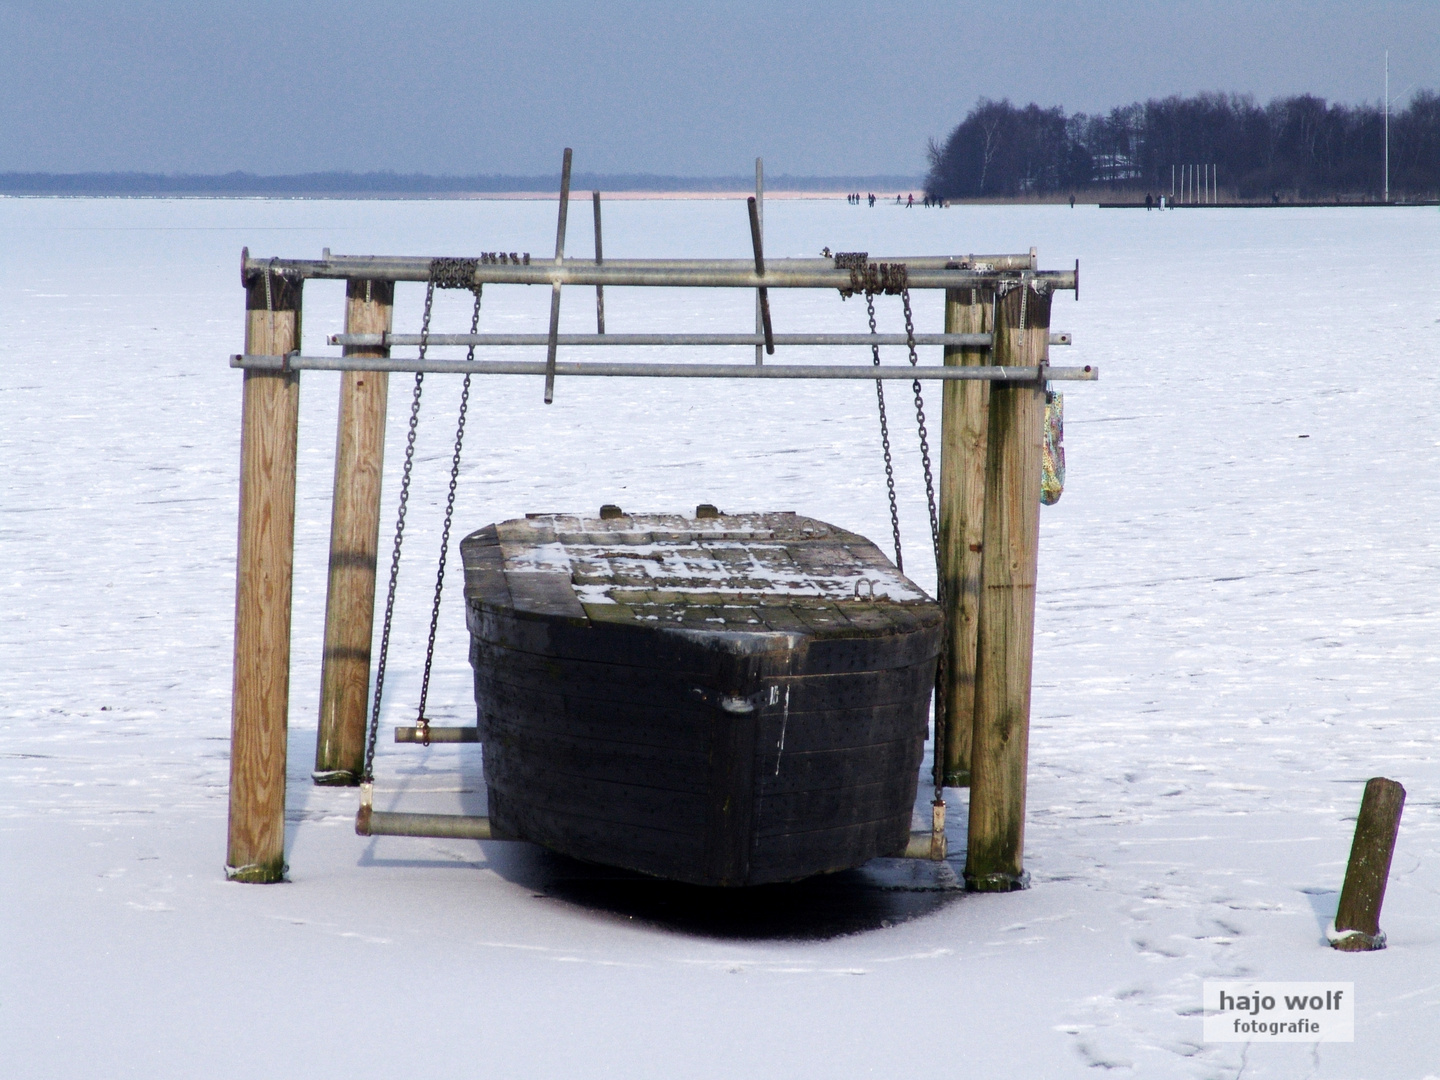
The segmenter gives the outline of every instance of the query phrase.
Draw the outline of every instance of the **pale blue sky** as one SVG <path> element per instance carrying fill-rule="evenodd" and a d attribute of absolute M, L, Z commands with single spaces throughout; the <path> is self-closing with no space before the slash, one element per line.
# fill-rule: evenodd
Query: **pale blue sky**
<path fill-rule="evenodd" d="M 1440 86 L 1440 3 L 1330 2 L 996 2 L 652 3 L 334 2 L 193 3 L 174 0 L 74 3 L 0 3 L 0 170 L 111 170 L 286 173 L 329 169 L 528 174 L 554 173 L 562 145 L 575 146 L 577 169 L 607 173 L 743 175 L 761 153 L 771 174 L 920 173 L 928 136 L 943 137 L 981 95 L 1093 111 L 1147 97 L 1210 90 L 1250 92 L 1260 99 L 1304 90 L 1346 102 L 1381 99 L 1383 51 L 1391 48 L 1392 91 Z"/>

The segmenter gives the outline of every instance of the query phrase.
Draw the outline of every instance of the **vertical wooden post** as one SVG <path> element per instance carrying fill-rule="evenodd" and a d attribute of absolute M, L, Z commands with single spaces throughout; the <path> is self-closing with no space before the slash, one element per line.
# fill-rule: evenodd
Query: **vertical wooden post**
<path fill-rule="evenodd" d="M 351 371 L 342 374 L 338 423 L 324 645 L 314 779 L 317 784 L 358 785 L 364 761 L 386 417 L 389 373 Z M 385 333 L 391 330 L 394 287 L 393 282 L 352 280 L 347 283 L 346 333 Z M 389 348 L 346 347 L 345 355 L 387 357 Z"/>
<path fill-rule="evenodd" d="M 1386 939 L 1378 924 L 1406 793 L 1402 784 L 1377 776 L 1366 783 L 1357 820 L 1350 857 L 1337 909 L 1331 943 L 1334 948 L 1343 951 L 1371 951 L 1385 948 Z"/>
<path fill-rule="evenodd" d="M 967 786 L 970 782 L 970 764 L 975 692 L 974 683 L 984 517 L 986 452 L 990 385 L 987 381 L 957 382 L 943 383 L 940 497 L 941 560 L 946 602 L 946 655 L 944 683 L 939 690 L 945 695 L 946 737 L 944 769 L 946 786 Z M 993 292 L 989 289 L 946 290 L 945 333 L 978 333 L 991 331 Z M 944 361 L 948 365 L 976 365 L 990 363 L 987 351 L 946 347 Z"/>
<path fill-rule="evenodd" d="M 983 891 L 1006 891 L 1028 887 L 1028 877 L 1023 868 L 1023 846 L 1044 414 L 1044 385 L 1037 383 L 995 383 L 991 389 L 988 418 L 981 593 L 979 610 L 966 881 L 968 888 Z M 1001 296 L 996 305 L 994 361 L 998 365 L 1034 365 L 1047 361 L 1051 296 L 1027 282 Z"/>
<path fill-rule="evenodd" d="M 284 828 L 292 576 L 299 393 L 298 373 L 245 371 L 243 390 L 227 875 L 232 880 L 261 883 L 280 882 L 284 873 Z M 248 354 L 283 355 L 299 347 L 302 283 L 263 273 L 247 282 L 245 350 Z"/>

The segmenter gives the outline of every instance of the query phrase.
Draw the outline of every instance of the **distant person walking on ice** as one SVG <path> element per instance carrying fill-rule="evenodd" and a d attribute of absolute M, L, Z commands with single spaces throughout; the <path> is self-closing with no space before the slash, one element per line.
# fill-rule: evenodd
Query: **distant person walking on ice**
<path fill-rule="evenodd" d="M 1145 200 L 1145 206 L 1148 212 L 1153 209 L 1153 202 L 1151 193 L 1147 193 Z"/>
<path fill-rule="evenodd" d="M 909 193 L 906 204 L 906 208 L 913 208 L 913 193 Z"/>

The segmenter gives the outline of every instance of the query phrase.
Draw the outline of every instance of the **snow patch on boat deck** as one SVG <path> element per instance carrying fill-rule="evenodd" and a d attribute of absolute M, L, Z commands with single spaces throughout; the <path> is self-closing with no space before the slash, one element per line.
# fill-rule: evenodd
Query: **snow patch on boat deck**
<path fill-rule="evenodd" d="M 929 600 L 924 591 L 899 572 L 869 541 L 819 521 L 794 514 L 755 514 L 696 519 L 666 514 L 636 514 L 613 520 L 567 515 L 534 516 L 498 525 L 507 572 L 536 572 L 568 575 L 582 605 L 632 602 L 618 594 L 648 592 L 703 594 L 703 604 L 722 596 L 754 603 L 784 603 L 793 598 L 810 598 L 837 603 L 923 603 Z"/>

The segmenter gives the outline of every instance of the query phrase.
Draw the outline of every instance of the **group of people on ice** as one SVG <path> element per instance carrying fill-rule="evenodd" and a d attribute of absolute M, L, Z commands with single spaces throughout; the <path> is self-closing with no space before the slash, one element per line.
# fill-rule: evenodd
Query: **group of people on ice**
<path fill-rule="evenodd" d="M 860 192 L 854 192 L 847 195 L 847 201 L 853 205 L 860 205 L 866 201 L 870 207 L 876 206 L 877 196 L 872 192 L 862 196 Z M 948 201 L 937 198 L 933 198 L 927 194 L 922 197 L 922 205 L 926 207 L 943 207 L 948 205 Z M 896 199 L 896 204 L 912 209 L 915 204 L 913 193 L 904 196 L 897 194 Z"/>

